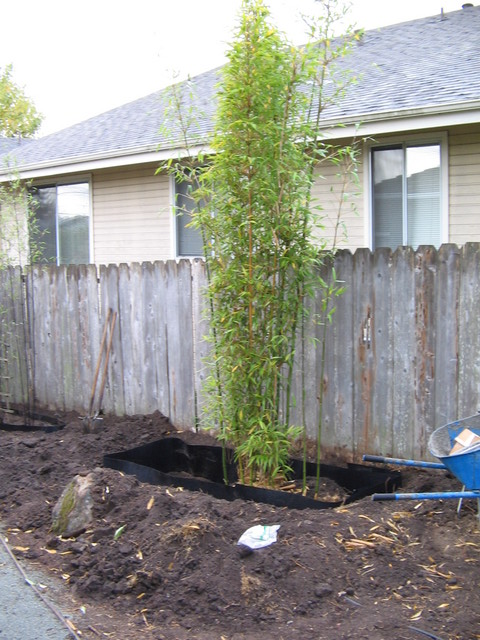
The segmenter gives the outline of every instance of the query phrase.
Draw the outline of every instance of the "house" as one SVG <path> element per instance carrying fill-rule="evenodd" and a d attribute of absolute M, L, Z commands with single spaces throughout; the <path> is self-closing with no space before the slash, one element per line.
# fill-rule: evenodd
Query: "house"
<path fill-rule="evenodd" d="M 360 77 L 337 104 L 326 107 L 321 120 L 322 132 L 328 142 L 350 142 L 354 137 L 363 139 L 359 169 L 361 192 L 353 196 L 354 207 L 343 211 L 343 223 L 347 232 L 343 247 L 355 248 L 408 245 L 480 242 L 480 7 L 466 3 L 460 10 L 364 32 L 344 64 Z M 162 90 L 40 139 L 21 143 L 8 156 L 10 165 L 35 186 L 38 201 L 37 218 L 39 227 L 50 231 L 44 254 L 60 263 L 92 262 L 98 264 L 161 260 L 200 254 L 195 230 L 185 224 L 185 216 L 173 216 L 175 197 L 181 186 L 165 173 L 156 174 L 160 161 L 186 153 L 178 126 L 167 118 L 169 90 Z M 215 90 L 222 69 L 216 69 L 192 78 L 191 107 L 195 116 L 190 143 L 194 151 L 208 144 L 215 107 Z M 323 205 L 326 218 L 326 236 L 333 237 L 339 187 L 336 168 L 324 164 L 314 187 L 314 197 Z M 2 161 L 0 181 L 7 181 L 10 175 Z"/>

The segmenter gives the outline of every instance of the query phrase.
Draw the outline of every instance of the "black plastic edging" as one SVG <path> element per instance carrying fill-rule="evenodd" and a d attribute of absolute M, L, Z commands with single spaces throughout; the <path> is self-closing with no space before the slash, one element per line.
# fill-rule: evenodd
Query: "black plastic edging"
<path fill-rule="evenodd" d="M 283 491 L 248 486 L 238 483 L 233 462 L 228 463 L 230 485 L 225 484 L 223 480 L 221 459 L 222 453 L 221 447 L 209 447 L 202 445 L 189 445 L 180 439 L 169 437 L 123 452 L 105 455 L 103 461 L 105 466 L 136 477 L 141 481 L 149 484 L 182 487 L 188 490 L 204 492 L 216 498 L 232 501 L 237 499 L 250 500 L 275 506 L 297 509 L 321 509 L 332 508 L 347 504 L 374 493 L 390 492 L 401 484 L 401 477 L 399 473 L 351 463 L 343 468 L 325 464 L 321 465 L 321 475 L 336 481 L 341 486 L 349 491 L 348 498 L 340 501 L 323 501 Z M 298 478 L 298 468 L 302 468 L 303 461 L 292 460 L 293 475 Z M 307 475 L 315 476 L 316 464 L 307 463 Z M 233 461 L 233 452 L 229 450 L 228 457 Z"/>
<path fill-rule="evenodd" d="M 50 433 L 58 431 L 65 427 L 66 424 L 53 417 L 34 412 L 29 412 L 25 414 L 15 411 L 13 412 L 17 415 L 25 415 L 27 418 L 41 422 L 45 422 L 45 425 L 14 424 L 4 422 L 0 422 L 0 430 L 6 431 L 31 432 L 37 432 Z"/>

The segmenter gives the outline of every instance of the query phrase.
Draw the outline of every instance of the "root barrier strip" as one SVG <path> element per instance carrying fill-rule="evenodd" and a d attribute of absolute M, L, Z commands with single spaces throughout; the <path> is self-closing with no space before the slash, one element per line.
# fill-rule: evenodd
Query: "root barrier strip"
<path fill-rule="evenodd" d="M 343 467 L 321 464 L 321 475 L 334 481 L 348 492 L 346 499 L 335 501 L 323 501 L 292 492 L 243 485 L 237 482 L 233 451 L 228 449 L 228 485 L 223 480 L 221 447 L 198 445 L 189 445 L 179 438 L 169 437 L 126 451 L 104 455 L 104 466 L 135 476 L 142 482 L 158 485 L 182 487 L 188 490 L 204 492 L 216 498 L 232 501 L 237 499 L 254 501 L 281 507 L 297 509 L 319 509 L 332 508 L 347 504 L 374 493 L 389 492 L 400 485 L 401 477 L 399 473 L 358 464 L 349 464 Z M 303 461 L 293 459 L 291 463 L 294 479 L 302 478 Z M 315 477 L 316 464 L 307 462 L 307 476 Z"/>

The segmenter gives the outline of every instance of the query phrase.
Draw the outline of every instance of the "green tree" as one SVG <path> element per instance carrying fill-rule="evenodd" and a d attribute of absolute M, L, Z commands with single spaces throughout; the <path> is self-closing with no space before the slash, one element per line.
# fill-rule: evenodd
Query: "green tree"
<path fill-rule="evenodd" d="M 9 168 L 10 176 L 8 181 L 0 185 L 0 266 L 26 264 L 30 261 L 35 261 L 39 251 L 40 241 L 30 242 L 32 236 L 36 228 L 33 199 L 29 190 L 29 185 L 22 181 L 7 157 L 4 165 Z M 12 80 L 12 65 L 8 65 L 2 71 L 0 67 L 0 137 L 30 137 L 37 131 L 41 123 L 42 119 L 31 100 L 27 98 L 23 90 Z"/>
<path fill-rule="evenodd" d="M 38 112 L 34 104 L 25 94 L 24 90 L 18 85 L 14 81 L 12 77 L 12 65 L 7 65 L 4 69 L 0 69 L 0 136 L 9 137 L 19 136 L 28 138 L 33 136 L 38 130 L 42 121 L 42 117 Z"/>

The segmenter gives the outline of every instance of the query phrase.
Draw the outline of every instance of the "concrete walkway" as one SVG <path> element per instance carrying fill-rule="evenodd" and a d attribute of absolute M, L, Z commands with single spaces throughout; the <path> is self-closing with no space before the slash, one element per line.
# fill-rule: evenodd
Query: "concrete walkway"
<path fill-rule="evenodd" d="M 3 536 L 0 542 L 0 640 L 70 640 L 75 637 L 55 614 L 43 599 L 27 581 L 4 545 Z M 34 579 L 27 575 L 27 579 L 35 583 Z"/>

